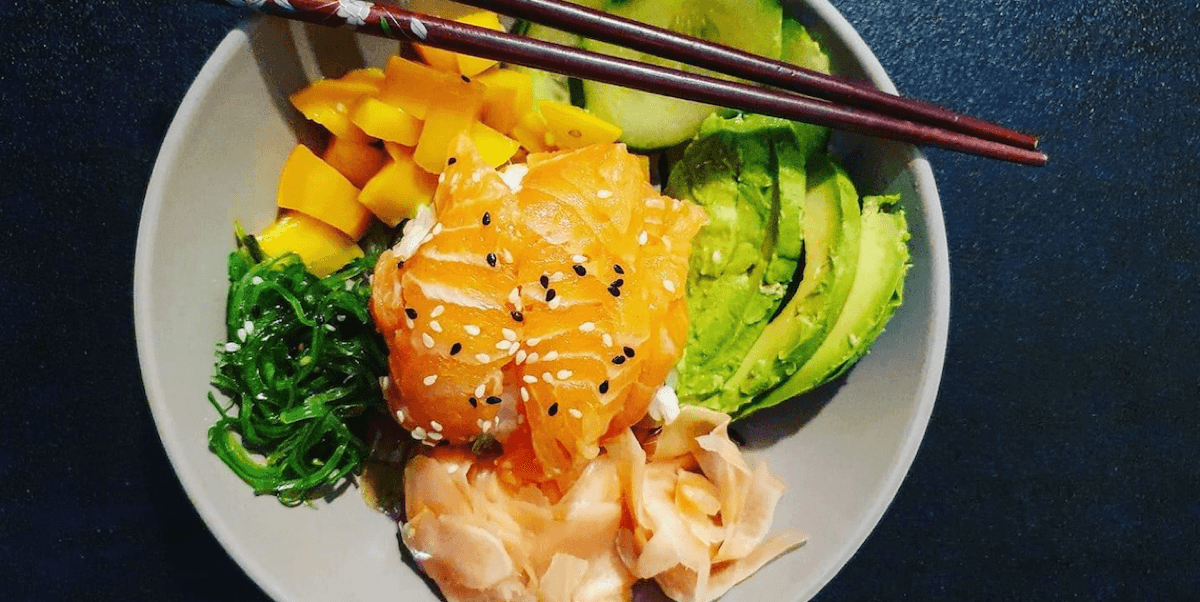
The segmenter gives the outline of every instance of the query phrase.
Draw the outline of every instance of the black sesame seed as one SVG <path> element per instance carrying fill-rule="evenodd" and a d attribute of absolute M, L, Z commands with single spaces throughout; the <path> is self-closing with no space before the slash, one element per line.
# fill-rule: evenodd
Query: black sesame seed
<path fill-rule="evenodd" d="M 478 404 L 477 399 L 474 397 L 470 397 L 468 401 L 472 408 L 476 408 Z"/>
<path fill-rule="evenodd" d="M 551 288 L 546 291 L 545 300 L 548 302 L 553 300 L 556 296 L 556 290 Z"/>
<path fill-rule="evenodd" d="M 618 288 L 624 285 L 624 280 L 620 278 L 618 278 L 612 282 L 610 286 Z"/>
<path fill-rule="evenodd" d="M 489 212 L 485 212 L 482 217 L 481 221 L 482 225 L 486 226 L 490 225 L 491 221 L 490 213 Z"/>
<path fill-rule="evenodd" d="M 462 347 L 461 343 L 455 342 L 452 346 L 450 350 L 450 355 L 452 356 L 457 354 L 461 351 Z"/>
<path fill-rule="evenodd" d="M 627 347 L 623 347 L 623 351 L 626 357 L 633 358 L 635 355 L 635 351 L 631 347 L 625 346 Z"/>
<path fill-rule="evenodd" d="M 610 286 L 607 290 L 611 295 L 615 297 L 619 297 L 620 295 L 620 290 L 618 287 L 614 286 Z"/>
<path fill-rule="evenodd" d="M 552 417 L 556 415 L 558 412 L 559 407 L 557 401 L 548 408 L 548 415 Z"/>
<path fill-rule="evenodd" d="M 518 311 L 512 311 L 510 315 L 513 320 L 517 322 L 523 322 L 524 317 L 522 312 Z"/>
<path fill-rule="evenodd" d="M 609 382 L 610 381 L 606 380 L 601 382 L 598 388 L 601 394 L 606 394 L 609 389 Z"/>
<path fill-rule="evenodd" d="M 455 157 L 452 157 L 448 158 L 447 163 L 449 165 L 453 165 L 457 162 L 457 158 Z"/>
<path fill-rule="evenodd" d="M 412 308 L 405 308 L 405 312 L 409 319 L 415 319 L 419 316 L 416 310 Z"/>
<path fill-rule="evenodd" d="M 624 274 L 625 273 L 621 265 L 617 264 L 613 264 L 613 269 L 616 273 L 620 274 Z"/>
<path fill-rule="evenodd" d="M 486 257 L 487 262 L 491 267 L 495 267 L 497 263 L 497 256 L 493 253 L 489 253 Z"/>
<path fill-rule="evenodd" d="M 404 265 L 405 265 L 405 261 L 401 260 L 399 260 L 396 265 L 397 269 L 403 269 Z"/>
<path fill-rule="evenodd" d="M 620 365 L 624 363 L 627 358 L 623 355 L 619 355 L 612 358 L 612 363 L 616 365 Z"/>
<path fill-rule="evenodd" d="M 549 284 L 549 279 L 547 275 L 543 274 L 540 278 L 539 281 L 543 288 L 548 288 Z"/>
<path fill-rule="evenodd" d="M 578 264 L 573 266 L 574 270 L 578 276 L 586 276 L 586 268 L 583 266 Z"/>
<path fill-rule="evenodd" d="M 486 398 L 486 403 L 490 405 L 494 405 L 502 403 L 502 398 L 495 396 L 490 396 Z"/>
<path fill-rule="evenodd" d="M 468 76 L 464 75 L 461 75 L 461 78 L 464 83 L 469 83 L 472 81 L 471 80 Z"/>

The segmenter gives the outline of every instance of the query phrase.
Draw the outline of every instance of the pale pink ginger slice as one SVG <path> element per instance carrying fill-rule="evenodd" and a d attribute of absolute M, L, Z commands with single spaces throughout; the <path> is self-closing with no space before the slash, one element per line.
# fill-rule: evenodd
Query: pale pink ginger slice
<path fill-rule="evenodd" d="M 775 508 L 785 488 L 761 463 L 751 471 L 737 446 L 728 438 L 729 416 L 700 408 L 688 407 L 657 436 L 648 458 L 630 431 L 609 441 L 606 452 L 618 462 L 624 501 L 633 528 L 623 532 L 618 545 L 620 556 L 637 578 L 654 578 L 666 594 L 678 602 L 707 602 L 714 600 L 779 555 L 803 543 L 802 536 L 787 534 L 767 539 Z"/>
<path fill-rule="evenodd" d="M 534 486 L 515 489 L 498 477 L 491 464 L 467 452 L 440 447 L 410 461 L 405 474 L 406 511 L 409 521 L 401 526 L 402 538 L 423 570 L 436 582 L 449 602 L 626 602 L 631 598 L 634 579 L 618 556 L 615 544 L 622 516 L 620 480 L 615 462 L 603 457 L 590 462 L 564 497 L 554 504 Z"/>

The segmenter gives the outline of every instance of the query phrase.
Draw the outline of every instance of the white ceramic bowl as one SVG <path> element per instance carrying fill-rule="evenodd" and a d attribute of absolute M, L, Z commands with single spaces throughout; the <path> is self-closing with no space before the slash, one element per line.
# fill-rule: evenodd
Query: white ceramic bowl
<path fill-rule="evenodd" d="M 401 562 L 394 523 L 368 508 L 354 492 L 313 508 L 284 508 L 272 497 L 257 497 L 207 449 L 206 431 L 217 416 L 205 399 L 213 369 L 214 347 L 222 339 L 227 255 L 233 248 L 232 223 L 238 219 L 252 232 L 271 222 L 278 175 L 290 150 L 314 131 L 287 103 L 287 95 L 323 73 L 335 75 L 360 64 L 381 65 L 399 44 L 316 27 L 255 18 L 229 34 L 202 69 L 169 128 L 148 188 L 139 232 L 135 274 L 135 305 L 137 340 L 147 394 L 164 446 L 187 492 L 211 530 L 236 561 L 272 598 L 287 602 L 342 600 L 436 600 L 424 582 Z M 838 134 L 834 146 L 865 193 L 901 191 L 912 231 L 912 257 L 905 302 L 871 352 L 840 383 L 798 402 L 764 411 L 739 427 L 753 455 L 763 459 L 789 486 L 776 517 L 776 526 L 808 533 L 808 544 L 769 565 L 728 594 L 724 600 L 808 600 L 847 562 L 883 514 L 915 456 L 935 399 L 945 352 L 949 307 L 949 272 L 943 220 L 931 169 L 921 153 L 902 145 Z M 829 47 L 837 72 L 868 79 L 889 92 L 895 89 L 873 54 L 838 12 L 824 0 L 811 0 L 791 7 Z"/>

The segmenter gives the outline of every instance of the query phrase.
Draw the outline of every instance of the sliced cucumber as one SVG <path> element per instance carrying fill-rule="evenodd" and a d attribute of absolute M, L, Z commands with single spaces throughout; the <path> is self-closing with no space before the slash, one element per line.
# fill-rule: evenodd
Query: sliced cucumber
<path fill-rule="evenodd" d="M 789 17 L 784 18 L 782 32 L 782 49 L 781 60 L 812 70 L 828 74 L 831 72 L 830 57 L 810 34 L 804 26 L 797 21 Z"/>
<path fill-rule="evenodd" d="M 773 58 L 781 56 L 783 9 L 777 0 L 609 0 L 603 9 L 613 14 Z M 698 130 L 701 123 L 713 110 L 711 106 L 585 80 L 583 85 L 584 107 L 600 118 L 620 126 L 624 132 L 622 141 L 634 148 L 648 150 L 666 148 L 690 139 Z M 597 52 L 694 72 L 702 70 L 606 43 L 584 40 L 581 47 Z"/>
<path fill-rule="evenodd" d="M 532 80 L 534 101 L 547 100 L 570 104 L 572 100 L 572 88 L 578 88 L 578 81 L 563 75 L 512 64 L 512 68 L 528 73 Z M 581 36 L 527 21 L 519 21 L 514 25 L 513 32 L 530 38 L 566 46 L 579 47 L 583 40 Z M 607 0 L 567 0 L 573 3 L 590 8 L 600 9 Z"/>

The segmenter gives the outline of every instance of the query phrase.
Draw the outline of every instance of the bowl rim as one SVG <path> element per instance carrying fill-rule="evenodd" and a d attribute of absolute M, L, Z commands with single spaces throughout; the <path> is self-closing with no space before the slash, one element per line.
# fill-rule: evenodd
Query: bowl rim
<path fill-rule="evenodd" d="M 256 16 L 240 23 L 221 40 L 192 82 L 173 117 L 160 148 L 145 195 L 136 243 L 133 276 L 133 308 L 136 344 L 147 400 L 164 450 L 191 503 L 223 548 L 264 593 L 276 600 L 287 601 L 283 588 L 239 542 L 203 492 L 201 479 L 180 442 L 170 435 L 175 420 L 165 391 L 151 330 L 152 270 L 155 246 L 152 234 L 162 212 L 165 189 L 178 159 L 183 138 L 207 96 L 218 89 L 213 83 L 235 57 L 264 17 Z M 932 168 L 924 154 L 915 147 L 908 147 L 908 168 L 912 171 L 923 211 L 928 238 L 932 276 L 930 331 L 927 336 L 928 353 L 918 390 L 921 397 L 906 427 L 903 443 L 877 497 L 851 535 L 835 553 L 827 555 L 811 588 L 797 594 L 794 600 L 808 600 L 825 587 L 858 550 L 891 504 L 917 453 L 932 412 L 944 365 L 950 318 L 950 271 L 944 218 Z M 880 62 L 854 28 L 828 0 L 802 0 L 832 30 L 863 69 L 870 82 L 885 92 L 898 93 Z"/>

